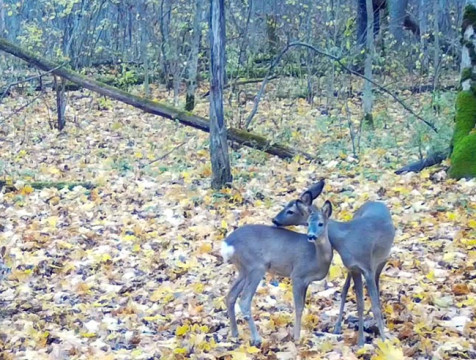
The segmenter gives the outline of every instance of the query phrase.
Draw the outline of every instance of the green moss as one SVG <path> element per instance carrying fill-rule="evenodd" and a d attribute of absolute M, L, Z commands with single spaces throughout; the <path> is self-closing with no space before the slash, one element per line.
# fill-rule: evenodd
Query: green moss
<path fill-rule="evenodd" d="M 463 17 L 462 30 L 463 33 L 468 26 L 472 26 L 476 27 L 476 7 L 470 4 L 467 4 L 465 8 Z"/>
<path fill-rule="evenodd" d="M 469 67 L 462 69 L 461 74 L 461 79 L 460 81 L 461 83 L 469 79 L 472 79 L 473 75 L 472 69 Z"/>
<path fill-rule="evenodd" d="M 475 94 L 471 91 L 461 91 L 457 96 L 456 100 L 456 104 L 455 129 L 452 143 L 455 148 L 458 145 L 459 141 L 469 134 L 470 131 L 474 128 L 476 121 L 476 98 Z"/>
<path fill-rule="evenodd" d="M 464 178 L 469 178 L 476 177 L 476 132 L 473 132 L 461 139 L 454 148 L 451 157 L 451 161 L 450 176 L 457 179 Z"/>

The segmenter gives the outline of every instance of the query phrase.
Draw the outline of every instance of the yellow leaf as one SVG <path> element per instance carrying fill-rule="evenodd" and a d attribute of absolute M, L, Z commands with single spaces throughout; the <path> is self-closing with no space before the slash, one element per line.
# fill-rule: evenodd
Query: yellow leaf
<path fill-rule="evenodd" d="M 188 350 L 185 348 L 176 348 L 172 351 L 176 354 L 186 354 Z"/>
<path fill-rule="evenodd" d="M 57 224 L 58 218 L 57 216 L 51 216 L 47 218 L 48 225 L 53 228 L 55 228 Z"/>
<path fill-rule="evenodd" d="M 255 354 L 260 352 L 260 349 L 254 346 L 251 346 L 246 349 L 246 351 L 250 354 Z"/>
<path fill-rule="evenodd" d="M 139 244 L 135 244 L 132 249 L 133 252 L 140 252 L 141 250 L 141 246 Z"/>
<path fill-rule="evenodd" d="M 84 332 L 85 333 L 81 333 L 81 337 L 88 338 L 96 337 L 97 335 L 96 333 L 92 333 Z"/>
<path fill-rule="evenodd" d="M 127 241 L 134 241 L 138 238 L 134 235 L 126 234 L 122 236 L 122 240 Z"/>
<path fill-rule="evenodd" d="M 142 159 L 144 157 L 142 153 L 143 152 L 138 151 L 134 153 L 134 157 L 137 159 Z"/>
<path fill-rule="evenodd" d="M 402 350 L 400 347 L 396 347 L 390 340 L 383 341 L 378 339 L 377 344 L 378 348 L 376 356 L 372 357 L 372 360 L 404 360 L 405 358 Z"/>
<path fill-rule="evenodd" d="M 103 262 L 103 263 L 111 260 L 111 256 L 108 254 L 102 254 L 101 258 L 101 262 Z"/>
<path fill-rule="evenodd" d="M 456 219 L 457 215 L 455 213 L 451 212 L 447 212 L 446 215 L 448 219 L 448 220 L 453 221 Z"/>
<path fill-rule="evenodd" d="M 27 151 L 25 150 L 20 150 L 18 154 L 17 155 L 18 158 L 20 158 L 24 157 L 27 153 Z"/>
<path fill-rule="evenodd" d="M 435 275 L 433 270 L 429 272 L 426 276 L 427 279 L 433 282 L 434 280 L 435 282 Z"/>
<path fill-rule="evenodd" d="M 226 229 L 228 228 L 227 222 L 224 220 L 222 220 L 221 223 L 221 228 Z"/>
<path fill-rule="evenodd" d="M 57 167 L 51 166 L 48 168 L 48 172 L 51 174 L 56 175 L 61 173 L 61 172 Z"/>
<path fill-rule="evenodd" d="M 232 359 L 235 360 L 247 360 L 248 358 L 247 354 L 241 351 L 233 351 L 229 353 L 232 355 Z"/>
<path fill-rule="evenodd" d="M 30 185 L 26 185 L 20 189 L 20 194 L 22 195 L 26 195 L 31 194 L 34 190 Z"/>
<path fill-rule="evenodd" d="M 204 287 L 203 283 L 196 283 L 193 288 L 194 288 L 194 292 L 198 294 L 202 293 L 204 291 Z"/>
<path fill-rule="evenodd" d="M 190 326 L 188 324 L 184 324 L 184 325 L 177 327 L 176 332 L 175 331 L 176 336 L 182 336 L 186 334 L 190 331 Z"/>
<path fill-rule="evenodd" d="M 468 226 L 474 229 L 476 229 L 476 220 L 474 219 L 470 219 L 468 222 Z"/>
<path fill-rule="evenodd" d="M 162 320 L 166 320 L 166 317 L 160 315 L 156 315 L 154 316 L 150 316 L 144 317 L 144 320 L 149 321 L 153 321 Z"/>
<path fill-rule="evenodd" d="M 212 251 L 212 245 L 209 243 L 204 243 L 199 247 L 198 251 L 200 254 L 209 253 Z"/>

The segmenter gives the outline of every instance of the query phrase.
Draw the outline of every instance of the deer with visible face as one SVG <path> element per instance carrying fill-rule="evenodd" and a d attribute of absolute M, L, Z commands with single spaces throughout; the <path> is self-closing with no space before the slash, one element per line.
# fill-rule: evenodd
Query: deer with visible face
<path fill-rule="evenodd" d="M 364 306 L 362 276 L 364 276 L 371 301 L 372 310 L 382 339 L 384 339 L 384 325 L 381 310 L 379 295 L 379 283 L 380 275 L 386 263 L 394 240 L 395 230 L 390 213 L 386 205 L 380 202 L 369 202 L 363 204 L 355 213 L 351 221 L 345 222 L 329 220 L 328 227 L 328 234 L 331 245 L 339 253 L 348 272 L 342 291 L 339 315 L 335 326 L 334 333 L 341 333 L 341 326 L 347 293 L 350 286 L 351 279 L 353 280 L 357 299 L 357 308 L 359 321 L 358 340 L 359 347 L 365 344 L 363 329 L 363 316 Z M 319 220 L 310 215 L 315 211 L 314 207 L 298 199 L 290 202 L 283 209 L 272 221 L 276 226 L 308 225 L 308 238 L 313 238 L 319 230 Z M 313 187 L 307 191 L 312 192 Z"/>
<path fill-rule="evenodd" d="M 333 210 L 330 202 L 326 202 L 320 210 L 313 207 L 312 215 L 317 223 L 317 228 L 311 240 L 306 235 L 277 227 L 262 225 L 246 225 L 239 228 L 229 235 L 222 243 L 222 255 L 224 260 L 234 264 L 239 273 L 228 294 L 226 300 L 227 309 L 231 324 L 231 332 L 233 337 L 238 337 L 238 331 L 235 313 L 235 307 L 236 299 L 240 296 L 239 305 L 251 331 L 252 345 L 259 345 L 261 341 L 251 311 L 251 305 L 252 299 L 261 280 L 267 272 L 282 276 L 291 278 L 295 308 L 294 339 L 299 340 L 300 336 L 301 320 L 308 286 L 313 281 L 323 279 L 327 274 L 332 258 L 333 252 L 327 235 L 329 219 Z M 302 194 L 298 201 L 304 206 L 311 207 L 313 199 L 318 196 L 325 183 L 321 182 Z"/>

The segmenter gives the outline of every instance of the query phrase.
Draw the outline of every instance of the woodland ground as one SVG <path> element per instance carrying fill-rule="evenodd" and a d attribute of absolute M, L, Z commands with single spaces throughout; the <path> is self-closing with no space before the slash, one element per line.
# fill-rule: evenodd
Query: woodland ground
<path fill-rule="evenodd" d="M 317 155 L 323 162 L 311 164 L 301 159 L 286 161 L 246 148 L 231 151 L 234 180 L 233 187 L 216 193 L 209 188 L 210 165 L 207 134 L 85 92 L 70 93 L 67 129 L 60 135 L 47 124 L 55 118 L 53 93 L 8 119 L 10 113 L 33 98 L 15 94 L 2 102 L 0 166 L 6 180 L 11 179 L 19 191 L 0 194 L 0 243 L 7 246 L 11 274 L 0 283 L 0 358 L 5 359 L 173 359 L 248 359 L 356 359 L 461 359 L 476 358 L 476 182 L 445 179 L 445 164 L 414 174 L 395 176 L 392 171 L 416 159 L 418 145 L 424 151 L 427 144 L 447 141 L 452 130 L 453 94 L 442 94 L 439 115 L 432 113 L 430 95 L 401 94 L 416 110 L 426 112 L 444 131 L 436 137 L 389 99 L 380 99 L 375 107 L 376 130 L 364 129 L 359 160 L 353 158 L 347 120 L 358 123 L 361 105 L 356 99 L 346 104 L 337 98 L 327 114 L 319 102 L 312 108 L 303 100 L 279 100 L 276 95 L 288 84 L 274 81 L 270 86 L 254 123 L 254 131 Z M 287 280 L 267 276 L 255 295 L 253 312 L 265 344 L 259 349 L 248 346 L 249 332 L 246 323 L 240 320 L 241 343 L 230 340 L 224 298 L 236 273 L 231 265 L 223 264 L 219 252 L 221 240 L 237 226 L 248 223 L 270 224 L 270 219 L 290 200 L 323 176 L 328 181 L 318 204 L 329 198 L 334 205 L 334 219 L 349 220 L 354 210 L 367 200 L 382 200 L 390 207 L 397 231 L 394 249 L 381 278 L 381 299 L 390 341 L 383 343 L 367 334 L 369 345 L 358 351 L 355 330 L 346 320 L 342 337 L 322 333 L 333 330 L 345 273 L 337 254 L 326 281 L 313 283 L 308 294 L 301 342 L 295 345 L 291 338 L 293 311 L 291 287 Z M 34 190 L 26 184 L 31 181 L 90 181 L 98 186 L 91 191 L 84 188 Z M 356 315 L 354 289 L 350 289 L 345 319 Z M 235 101 L 226 114 L 236 127 L 240 113 Z M 206 116 L 209 106 L 206 99 L 199 102 L 196 112 Z M 371 306 L 366 298 L 366 313 Z M 253 104 L 247 102 L 246 114 Z"/>

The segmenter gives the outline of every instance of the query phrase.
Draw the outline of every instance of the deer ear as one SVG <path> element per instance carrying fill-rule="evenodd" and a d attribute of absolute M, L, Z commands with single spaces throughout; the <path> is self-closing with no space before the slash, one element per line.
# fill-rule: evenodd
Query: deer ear
<path fill-rule="evenodd" d="M 299 200 L 306 205 L 311 205 L 313 200 L 312 195 L 309 190 L 308 190 L 301 194 Z"/>
<path fill-rule="evenodd" d="M 332 205 L 330 201 L 328 200 L 326 200 L 326 201 L 322 208 L 322 211 L 326 218 L 329 218 L 332 214 Z"/>
<path fill-rule="evenodd" d="M 310 205 L 313 201 L 315 199 L 320 195 L 324 187 L 325 183 L 324 179 L 321 179 L 319 182 L 313 185 L 303 193 L 300 197 L 300 198 L 305 204 Z"/>

